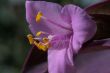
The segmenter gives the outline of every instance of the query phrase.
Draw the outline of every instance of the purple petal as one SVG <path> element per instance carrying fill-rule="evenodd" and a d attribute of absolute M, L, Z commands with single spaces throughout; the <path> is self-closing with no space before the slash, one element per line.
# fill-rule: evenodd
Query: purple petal
<path fill-rule="evenodd" d="M 73 40 L 73 48 L 74 48 L 77 53 L 78 51 L 82 46 L 83 44 L 89 40 L 95 35 L 97 28 L 96 24 L 92 19 L 85 11 L 80 8 L 77 8 L 76 10 L 76 14 L 72 17 L 73 21 L 72 22 L 72 26 L 74 31 Z"/>
<path fill-rule="evenodd" d="M 69 15 L 66 15 L 71 17 L 71 22 L 74 33 L 73 36 L 73 43 L 72 41 L 73 45 L 74 51 L 78 52 L 78 51 L 82 46 L 82 44 L 86 42 L 92 38 L 96 32 L 96 24 L 95 23 L 91 18 L 84 10 L 79 7 L 72 5 L 68 5 L 66 6 L 62 9 L 66 12 L 65 15 L 67 13 Z"/>
<path fill-rule="evenodd" d="M 77 72 L 75 73 L 86 73 L 84 72 L 89 73 L 109 73 L 110 71 L 109 67 L 110 68 L 109 60 L 110 62 L 110 38 L 106 38 L 108 39 L 96 40 L 87 45 L 85 46 L 87 47 L 83 47 L 79 54 L 77 56 L 75 62 L 77 68 Z"/>
<path fill-rule="evenodd" d="M 75 66 L 74 68 L 73 57 L 72 59 L 73 55 L 72 46 L 71 41 L 69 41 L 69 38 L 71 37 L 67 37 L 63 38 L 63 37 L 59 39 L 57 38 L 59 37 L 54 37 L 53 41 L 52 39 L 52 42 L 55 42 L 55 40 L 54 39 L 57 39 L 56 41 L 57 42 L 53 44 L 51 48 L 48 49 L 48 68 L 50 69 L 48 69 L 50 73 L 71 73 L 75 72 Z M 61 44 L 60 40 L 61 41 L 64 43 L 66 44 Z M 54 46 L 55 45 L 57 46 Z"/>
<path fill-rule="evenodd" d="M 110 62 L 109 64 L 110 60 L 110 46 L 109 48 L 105 47 L 106 48 L 102 48 L 106 50 L 94 51 L 96 52 L 82 53 L 78 54 L 76 58 L 75 63 L 77 70 L 77 72 L 75 73 L 110 73 Z M 97 47 L 97 49 L 101 49 L 99 48 Z"/>
<path fill-rule="evenodd" d="M 71 64 L 68 58 L 67 52 L 67 48 L 63 48 L 59 50 L 51 50 L 51 48 L 48 52 L 48 66 L 49 70 L 48 68 L 49 72 L 50 73 L 74 73 L 75 72 L 75 68 L 73 64 Z M 69 53 L 70 53 L 70 52 L 69 51 Z M 73 60 L 72 59 L 72 61 L 73 61 Z"/>
<path fill-rule="evenodd" d="M 69 43 L 66 43 L 70 45 L 70 47 L 66 48 L 56 49 L 58 48 L 51 48 L 54 50 L 49 49 L 48 53 L 48 57 L 49 71 L 51 73 L 73 73 L 75 70 L 72 56 L 73 58 L 74 51 L 77 52 L 82 46 L 82 44 L 91 39 L 94 35 L 96 31 L 96 26 L 94 22 L 95 21 L 92 21 L 89 15 L 87 15 L 85 11 L 78 7 L 74 5 L 67 5 L 62 8 L 60 5 L 53 3 L 42 1 L 26 1 L 26 16 L 27 20 L 30 25 L 29 25 L 31 30 L 34 34 L 34 36 L 37 31 L 44 31 L 49 33 L 58 34 L 68 34 L 73 32 L 73 36 L 72 34 L 70 41 L 73 41 Z M 35 22 L 35 17 L 39 10 L 40 11 L 44 14 L 44 16 L 47 18 L 51 20 L 56 23 L 52 23 L 47 20 L 42 20 L 39 24 Z M 61 26 L 56 26 L 57 24 L 61 25 L 70 29 L 72 29 L 74 30 L 70 32 L 65 29 L 60 27 Z M 59 31 L 56 31 L 57 29 Z M 56 30 L 54 30 L 55 28 Z M 54 65 L 54 69 L 53 67 Z"/>
<path fill-rule="evenodd" d="M 58 34 L 62 34 L 60 33 L 64 34 L 69 33 L 69 31 L 58 26 L 55 25 L 58 24 L 68 28 L 71 28 L 71 26 L 66 23 L 62 18 L 61 11 L 62 7 L 59 5 L 55 3 L 48 2 L 42 1 L 26 1 L 26 18 L 28 22 L 30 25 L 29 26 L 33 34 L 35 35 L 37 31 L 44 31 L 49 33 Z M 42 19 L 40 23 L 37 23 L 35 20 L 36 14 L 37 16 L 38 11 L 41 11 L 46 18 L 51 20 L 56 23 L 52 23 L 46 20 L 44 20 Z M 60 30 L 58 31 L 56 33 L 56 30 Z"/>
<path fill-rule="evenodd" d="M 102 73 L 108 73 L 110 72 L 109 67 L 110 69 L 110 63 L 109 65 L 110 59 L 109 61 L 110 57 L 109 59 L 110 55 L 110 38 L 107 39 L 99 40 L 92 42 L 91 46 L 89 43 L 88 47 L 85 47 L 85 49 L 81 49 L 84 51 L 80 52 L 79 53 L 76 57 L 74 63 L 75 61 L 75 64 L 77 71 L 76 73 L 86 73 L 84 72 L 89 73 L 94 73 L 92 72 L 97 73 L 97 72 Z M 25 61 L 25 65 L 22 73 L 41 73 L 39 72 L 44 73 L 47 71 L 47 64 L 45 63 L 37 64 L 39 60 L 40 63 L 42 58 L 43 59 L 45 58 L 41 56 L 41 51 L 40 54 L 36 47 L 33 47 L 31 50 L 29 56 L 28 54 L 28 58 L 26 62 Z M 102 47 L 104 46 L 109 46 L 107 47 Z M 56 63 L 55 60 L 53 64 Z M 38 55 L 40 56 L 38 59 Z M 52 68 L 54 68 L 53 66 Z"/>

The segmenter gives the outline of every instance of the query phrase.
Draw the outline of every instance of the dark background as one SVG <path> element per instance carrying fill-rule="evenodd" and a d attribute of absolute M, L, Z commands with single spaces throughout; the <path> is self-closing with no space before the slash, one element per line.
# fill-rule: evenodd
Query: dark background
<path fill-rule="evenodd" d="M 30 33 L 25 17 L 25 0 L 0 0 L 0 73 L 20 73 L 21 69 L 27 54 L 31 46 L 29 44 L 26 37 L 27 34 Z M 50 1 L 59 3 L 63 5 L 65 4 L 72 3 L 78 5 L 83 8 L 88 6 L 89 5 L 103 0 L 50 0 Z"/>

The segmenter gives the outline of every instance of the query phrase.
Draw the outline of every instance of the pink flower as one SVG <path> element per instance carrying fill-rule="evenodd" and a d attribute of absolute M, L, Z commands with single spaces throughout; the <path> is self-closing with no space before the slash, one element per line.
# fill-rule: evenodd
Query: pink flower
<path fill-rule="evenodd" d="M 61 5 L 54 3 L 43 1 L 26 1 L 26 17 L 28 24 L 29 22 L 29 27 L 34 36 L 36 35 L 36 32 L 41 31 L 43 31 L 49 33 L 51 35 L 55 35 L 54 36 L 51 41 L 52 46 L 48 49 L 48 69 L 49 73 L 73 73 L 75 72 L 74 59 L 73 60 L 74 55 L 78 53 L 78 51 L 82 48 L 83 44 L 87 42 L 89 40 L 95 35 L 96 31 L 97 28 L 95 23 L 91 18 L 84 10 L 77 6 L 71 4 L 65 5 L 63 8 Z M 42 12 L 43 16 L 41 18 L 39 23 L 36 22 L 36 15 L 39 13 L 37 12 Z M 37 73 L 36 70 L 32 73 Z M 49 36 L 50 35 L 45 35 L 45 36 Z M 93 45 L 95 43 L 94 41 Z"/>

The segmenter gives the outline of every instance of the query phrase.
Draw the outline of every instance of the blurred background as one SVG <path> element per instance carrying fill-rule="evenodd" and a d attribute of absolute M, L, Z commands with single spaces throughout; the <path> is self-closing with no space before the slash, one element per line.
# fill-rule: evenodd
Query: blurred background
<path fill-rule="evenodd" d="M 26 37 L 27 34 L 30 33 L 29 29 L 27 25 L 28 23 L 26 22 L 25 15 L 25 0 L 0 0 L 0 73 L 20 73 L 20 72 L 22 68 L 22 66 L 26 57 L 31 46 L 29 44 Z M 98 1 L 103 1 L 101 0 L 49 0 L 47 1 L 55 2 L 59 3 L 63 5 L 65 4 L 72 3 L 77 5 L 83 8 L 95 3 L 100 2 Z"/>
<path fill-rule="evenodd" d="M 0 73 L 20 73 L 21 68 L 23 64 L 24 60 L 29 49 L 29 45 L 26 39 L 26 35 L 29 33 L 28 26 L 25 24 L 27 24 L 25 18 L 25 0 L 0 0 Z"/>

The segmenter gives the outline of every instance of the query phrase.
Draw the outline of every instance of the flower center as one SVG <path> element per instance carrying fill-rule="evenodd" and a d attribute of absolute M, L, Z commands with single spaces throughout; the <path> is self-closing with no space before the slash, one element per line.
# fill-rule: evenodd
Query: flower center
<path fill-rule="evenodd" d="M 40 31 L 36 33 L 37 38 L 33 38 L 34 37 L 30 34 L 27 36 L 30 43 L 31 44 L 33 44 L 37 46 L 38 48 L 39 49 L 45 51 L 49 48 L 51 47 L 50 42 L 54 36 L 55 35 L 50 35 L 49 33 L 41 31 Z M 36 21 L 38 24 L 41 20 L 42 19 L 47 21 L 59 27 L 61 27 L 70 31 L 73 31 L 71 29 L 61 25 L 60 24 L 56 22 L 51 20 L 52 19 L 49 19 L 42 15 L 44 14 L 42 12 L 38 12 L 38 14 L 36 16 Z M 42 35 L 43 34 L 47 34 L 50 36 L 47 37 L 42 38 L 44 39 L 40 38 L 38 38 L 41 34 Z M 40 39 L 43 41 L 39 41 L 39 39 Z"/>
<path fill-rule="evenodd" d="M 40 41 L 38 40 L 42 38 L 32 38 L 34 37 L 30 34 L 28 35 L 27 36 L 27 37 L 29 41 L 30 44 L 32 45 L 33 44 L 38 47 L 38 49 L 43 51 L 47 51 L 50 46 L 50 42 L 49 38 L 45 37 L 41 40 L 43 41 Z M 37 33 L 39 37 L 42 33 L 40 32 L 39 32 Z"/>

